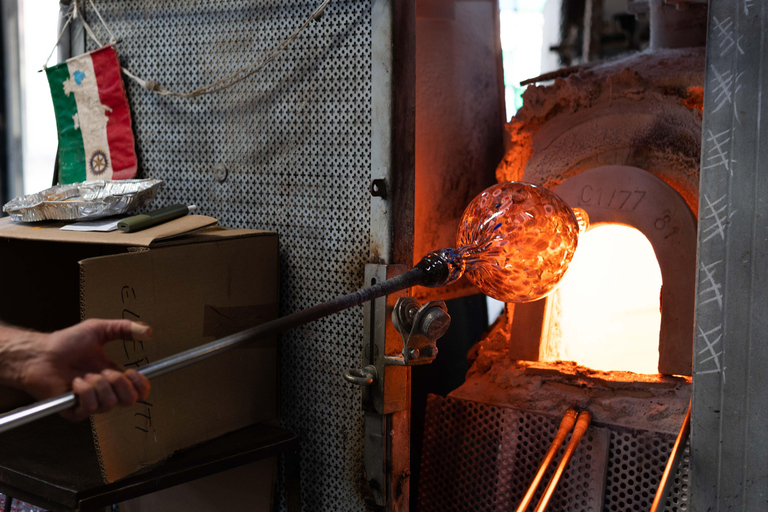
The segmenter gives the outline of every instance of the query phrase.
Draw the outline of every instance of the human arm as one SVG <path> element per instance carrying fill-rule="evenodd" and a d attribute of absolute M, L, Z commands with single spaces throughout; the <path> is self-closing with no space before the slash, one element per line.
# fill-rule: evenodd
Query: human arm
<path fill-rule="evenodd" d="M 117 405 L 128 405 L 147 398 L 150 386 L 146 378 L 134 370 L 123 371 L 105 355 L 103 347 L 109 341 L 121 339 L 148 340 L 151 336 L 151 330 L 148 326 L 126 320 L 98 320 L 92 319 L 53 333 L 42 333 L 0 325 L 0 384 L 23 390 L 38 399 L 45 399 L 71 391 L 77 396 L 78 406 L 61 414 L 74 421 L 85 419 L 91 414 L 105 412 Z"/>

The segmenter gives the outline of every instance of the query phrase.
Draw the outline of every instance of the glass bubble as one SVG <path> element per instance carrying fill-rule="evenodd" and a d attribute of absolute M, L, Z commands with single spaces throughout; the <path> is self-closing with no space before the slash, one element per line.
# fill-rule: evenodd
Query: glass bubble
<path fill-rule="evenodd" d="M 467 207 L 460 222 L 457 237 L 457 249 L 446 249 L 436 252 L 449 263 L 452 282 L 463 274 L 486 295 L 504 302 L 529 302 L 546 296 L 554 290 L 564 275 L 576 249 L 580 230 L 585 231 L 588 226 L 588 216 L 582 209 L 573 210 L 559 197 L 547 189 L 532 184 L 517 182 L 508 182 L 492 186 L 476 197 Z"/>

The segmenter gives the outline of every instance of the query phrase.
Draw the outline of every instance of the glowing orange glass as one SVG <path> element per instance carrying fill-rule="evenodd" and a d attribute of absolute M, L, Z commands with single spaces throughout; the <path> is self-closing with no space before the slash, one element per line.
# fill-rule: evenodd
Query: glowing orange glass
<path fill-rule="evenodd" d="M 445 249 L 437 252 L 451 265 L 451 282 L 464 274 L 486 295 L 505 302 L 528 302 L 542 298 L 554 290 L 565 273 L 576 249 L 579 232 L 587 229 L 589 223 L 587 213 L 580 209 L 571 209 L 563 200 L 547 189 L 527 183 L 509 182 L 492 186 L 480 194 L 468 205 L 461 219 L 457 237 L 458 249 Z"/>

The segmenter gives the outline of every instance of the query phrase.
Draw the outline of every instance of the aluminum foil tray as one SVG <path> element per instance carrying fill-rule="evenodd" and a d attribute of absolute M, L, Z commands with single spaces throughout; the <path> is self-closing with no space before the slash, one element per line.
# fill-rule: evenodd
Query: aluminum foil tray
<path fill-rule="evenodd" d="M 139 208 L 155 197 L 163 184 L 163 180 L 151 179 L 94 181 L 65 185 L 58 185 L 34 194 L 17 197 L 5 204 L 3 209 L 14 221 L 33 222 L 48 220 L 88 220 L 115 215 L 119 215 Z"/>

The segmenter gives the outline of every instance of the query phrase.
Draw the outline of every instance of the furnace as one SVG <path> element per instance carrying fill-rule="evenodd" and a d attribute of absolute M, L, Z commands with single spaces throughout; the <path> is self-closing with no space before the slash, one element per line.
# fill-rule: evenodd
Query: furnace
<path fill-rule="evenodd" d="M 566 410 L 573 407 L 591 412 L 592 423 L 551 500 L 550 510 L 649 510 L 691 398 L 694 308 L 695 304 L 698 182 L 704 76 L 704 49 L 661 49 L 563 74 L 552 83 L 528 88 L 522 108 L 506 127 L 506 153 L 497 171 L 497 179 L 532 182 L 551 188 L 570 205 L 587 211 L 592 230 L 611 225 L 635 229 L 650 247 L 651 270 L 656 266 L 656 288 L 643 306 L 657 317 L 654 333 L 652 322 L 645 356 L 658 362 L 641 374 L 624 371 L 622 364 L 597 370 L 565 360 L 564 318 L 582 295 L 581 312 L 597 305 L 583 302 L 601 276 L 579 280 L 582 290 L 557 290 L 541 301 L 507 305 L 504 314 L 471 352 L 472 364 L 465 383 L 445 398 L 432 396 L 428 403 L 418 510 L 515 510 L 532 480 Z M 678 468 L 665 510 L 688 510 L 688 458 Z M 614 329 L 607 350 L 614 350 L 615 358 L 632 357 L 631 336 Z M 610 322 L 610 311 L 591 311 L 592 322 Z M 546 483 L 545 478 L 530 509 L 537 503 Z M 638 291 L 626 287 L 620 292 L 633 297 Z M 624 267 L 624 273 L 640 271 Z"/>

